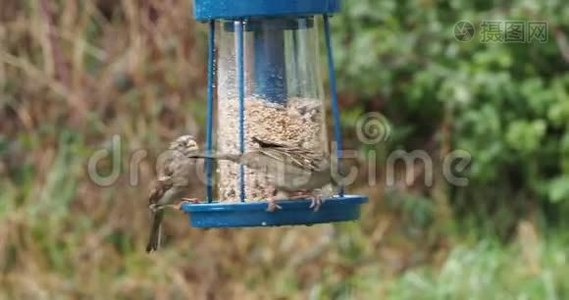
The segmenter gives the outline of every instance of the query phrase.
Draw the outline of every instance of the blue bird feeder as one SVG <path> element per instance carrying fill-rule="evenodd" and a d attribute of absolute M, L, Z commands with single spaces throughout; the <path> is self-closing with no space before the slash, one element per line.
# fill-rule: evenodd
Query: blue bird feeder
<path fill-rule="evenodd" d="M 206 152 L 213 153 L 214 145 L 214 108 L 217 112 L 216 137 L 216 150 L 226 153 L 243 153 L 253 146 L 251 140 L 253 136 L 274 141 L 288 143 L 315 150 L 327 152 L 327 136 L 325 126 L 325 106 L 319 62 L 318 39 L 318 20 L 322 19 L 325 38 L 336 154 L 338 167 L 342 156 L 342 139 L 328 16 L 340 10 L 340 0 L 194 0 L 194 16 L 196 20 L 209 23 L 208 54 L 208 74 L 206 136 Z M 214 200 L 213 162 L 206 160 L 207 202 L 195 204 L 184 204 L 182 208 L 190 217 L 191 226 L 200 228 L 305 225 L 355 220 L 359 218 L 361 204 L 367 202 L 367 196 L 345 194 L 342 186 L 326 200 L 317 212 L 312 210 L 308 199 L 295 200 L 289 199 L 277 201 L 281 209 L 271 212 L 266 211 L 268 204 L 266 200 L 271 188 L 258 172 L 230 162 L 220 162 L 217 171 L 217 200 Z"/>

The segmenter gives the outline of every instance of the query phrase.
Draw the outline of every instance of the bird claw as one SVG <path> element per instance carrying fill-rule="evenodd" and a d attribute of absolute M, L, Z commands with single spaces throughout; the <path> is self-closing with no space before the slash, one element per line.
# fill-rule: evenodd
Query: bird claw
<path fill-rule="evenodd" d="M 316 194 L 318 195 L 313 195 L 310 197 L 311 201 L 311 206 L 310 204 L 309 208 L 313 209 L 314 212 L 317 212 L 323 203 L 324 201 L 321 196 L 322 195 Z"/>
<path fill-rule="evenodd" d="M 300 192 L 296 192 L 291 199 L 310 199 L 311 203 L 309 207 L 311 210 L 312 208 L 314 212 L 318 211 L 322 204 L 323 204 L 324 200 L 321 195 L 317 192 L 313 192 L 301 191 Z"/>
<path fill-rule="evenodd" d="M 161 209 L 161 207 L 157 204 L 151 204 L 147 207 L 149 207 L 150 211 L 154 213 Z"/>
<path fill-rule="evenodd" d="M 182 198 L 182 200 L 176 205 L 176 209 L 181 210 L 184 204 L 198 204 L 200 203 L 199 199 L 195 198 Z"/>
<path fill-rule="evenodd" d="M 199 204 L 200 202 L 201 201 L 197 198 L 182 198 L 182 202 L 195 204 Z"/>
<path fill-rule="evenodd" d="M 282 207 L 277 204 L 275 199 L 274 198 L 270 198 L 268 201 L 268 206 L 266 210 L 266 211 L 270 212 L 274 212 L 279 209 L 282 209 Z"/>

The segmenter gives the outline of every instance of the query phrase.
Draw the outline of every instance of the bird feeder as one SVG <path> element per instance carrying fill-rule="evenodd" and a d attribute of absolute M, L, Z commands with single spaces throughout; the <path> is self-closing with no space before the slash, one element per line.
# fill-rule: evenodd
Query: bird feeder
<path fill-rule="evenodd" d="M 244 153 L 253 146 L 252 137 L 256 137 L 289 144 L 324 153 L 328 151 L 327 131 L 325 125 L 325 100 L 319 62 L 319 28 L 323 28 L 326 46 L 330 94 L 336 151 L 335 159 L 342 157 L 342 141 L 328 16 L 340 10 L 340 0 L 313 0 L 291 1 L 257 0 L 194 0 L 194 16 L 196 20 L 209 23 L 208 54 L 208 74 L 206 133 L 206 152 L 213 153 L 215 140 L 215 150 L 224 153 Z M 328 197 L 317 212 L 310 209 L 310 199 L 286 199 L 277 202 L 282 209 L 272 212 L 266 211 L 271 190 L 270 186 L 257 171 L 232 162 L 219 162 L 216 171 L 217 197 L 214 201 L 213 163 L 206 160 L 207 201 L 199 204 L 183 204 L 182 209 L 191 216 L 190 220 L 193 228 L 301 225 L 355 220 L 359 218 L 361 204 L 367 201 L 367 197 L 358 195 L 345 195 L 341 186 Z M 322 19 L 323 27 L 317 26 Z"/>

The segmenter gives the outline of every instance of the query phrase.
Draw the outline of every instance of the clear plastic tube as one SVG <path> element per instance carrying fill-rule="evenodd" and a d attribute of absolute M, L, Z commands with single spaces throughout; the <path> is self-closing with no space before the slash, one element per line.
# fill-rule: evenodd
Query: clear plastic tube
<path fill-rule="evenodd" d="M 244 129 L 245 151 L 250 150 L 255 146 L 251 139 L 255 137 L 270 141 L 289 144 L 321 152 L 327 152 L 327 136 L 325 126 L 325 109 L 323 95 L 323 87 L 320 73 L 317 24 L 313 17 L 295 18 L 252 19 L 245 22 L 243 36 L 244 91 Z M 217 25 L 217 100 L 217 151 L 224 153 L 240 153 L 239 133 L 239 85 L 237 63 L 237 21 L 219 21 Z M 220 201 L 238 201 L 240 197 L 240 178 L 239 165 L 231 162 L 219 162 L 218 167 L 218 197 Z M 267 199 L 275 189 L 268 184 L 264 173 L 246 168 L 244 180 L 245 188 L 245 197 L 247 201 Z"/>

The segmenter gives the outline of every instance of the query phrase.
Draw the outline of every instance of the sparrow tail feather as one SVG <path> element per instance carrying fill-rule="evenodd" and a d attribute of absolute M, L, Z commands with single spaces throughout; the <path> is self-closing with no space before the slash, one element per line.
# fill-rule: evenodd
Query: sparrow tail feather
<path fill-rule="evenodd" d="M 152 225 L 151 229 L 148 243 L 145 251 L 149 253 L 158 250 L 159 246 L 160 246 L 161 234 L 161 225 L 164 214 L 164 211 L 160 210 L 157 211 L 152 213 Z"/>

